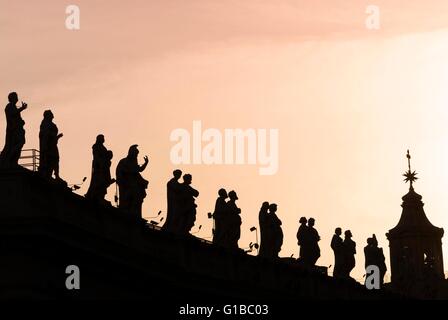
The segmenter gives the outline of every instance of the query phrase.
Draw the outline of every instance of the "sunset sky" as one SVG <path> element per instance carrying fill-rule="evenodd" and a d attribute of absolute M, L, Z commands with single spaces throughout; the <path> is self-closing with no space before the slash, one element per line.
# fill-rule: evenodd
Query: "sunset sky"
<path fill-rule="evenodd" d="M 20 99 L 30 104 L 23 116 L 26 122 L 27 148 L 38 148 L 38 131 L 44 110 L 51 108 L 63 137 L 60 141 L 61 176 L 70 183 L 80 182 L 85 175 L 90 179 L 91 148 L 97 134 L 104 133 L 107 147 L 114 151 L 113 176 L 117 162 L 125 156 L 130 145 L 138 143 L 142 155 L 149 155 L 150 163 L 144 175 L 150 182 L 143 216 L 153 216 L 159 210 L 166 211 L 166 184 L 176 166 L 170 162 L 170 133 L 177 128 L 192 130 L 193 120 L 200 120 L 204 128 L 279 129 L 279 169 L 276 175 L 260 176 L 255 165 L 184 165 L 179 168 L 193 175 L 193 186 L 199 190 L 197 224 L 204 226 L 197 236 L 210 238 L 212 225 L 206 214 L 213 209 L 219 187 L 237 191 L 243 220 L 240 248 L 256 238 L 248 229 L 258 223 L 258 211 L 263 201 L 276 202 L 285 235 L 281 256 L 298 255 L 296 235 L 300 216 L 313 217 L 322 239 L 320 265 L 333 265 L 333 253 L 329 245 L 335 226 L 351 230 L 357 244 L 356 267 L 352 275 L 360 279 L 364 273 L 364 248 L 367 237 L 375 233 L 389 260 L 386 232 L 397 224 L 401 213 L 401 198 L 407 191 L 402 175 L 407 168 L 406 149 L 411 149 L 413 165 L 420 175 L 414 189 L 423 196 L 426 212 L 431 222 L 438 227 L 448 228 L 448 2 L 444 0 L 407 1 L 313 0 L 250 0 L 82 1 L 0 1 L 0 93 L 5 107 L 9 91 L 17 91 Z M 66 7 L 73 4 L 80 7 L 80 30 L 71 31 L 65 27 Z M 380 30 L 370 30 L 365 27 L 367 5 L 376 5 L 380 10 Z M 444 245 L 445 269 L 448 269 L 448 245 Z M 0 132 L 5 133 L 5 119 L 0 121 Z M 88 180 L 79 193 L 85 194 Z"/>

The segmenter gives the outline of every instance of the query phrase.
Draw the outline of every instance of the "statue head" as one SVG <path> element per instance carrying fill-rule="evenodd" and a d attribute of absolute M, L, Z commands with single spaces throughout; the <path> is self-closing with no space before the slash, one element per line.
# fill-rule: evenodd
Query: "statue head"
<path fill-rule="evenodd" d="M 138 154 L 139 154 L 138 145 L 134 144 L 136 145 L 133 145 L 129 148 L 128 155 L 129 158 L 137 158 Z"/>
<path fill-rule="evenodd" d="M 228 195 L 231 201 L 232 200 L 238 200 L 238 197 L 235 191 L 233 191 L 233 190 L 229 192 Z"/>
<path fill-rule="evenodd" d="M 104 135 L 103 134 L 99 134 L 96 138 L 96 143 L 103 144 L 105 141 Z"/>
<path fill-rule="evenodd" d="M 308 221 L 308 226 L 313 227 L 315 224 L 315 219 L 313 218 L 309 218 Z"/>
<path fill-rule="evenodd" d="M 339 227 L 338 226 L 335 230 L 335 234 L 339 236 L 342 234 L 342 229 Z"/>
<path fill-rule="evenodd" d="M 275 213 L 277 210 L 277 204 L 273 203 L 269 205 L 269 211 L 273 213 Z"/>
<path fill-rule="evenodd" d="M 218 193 L 219 197 L 226 199 L 228 196 L 227 192 L 224 188 L 220 188 L 222 189 L 219 189 Z"/>
<path fill-rule="evenodd" d="M 49 120 L 51 121 L 54 117 L 54 116 L 51 110 L 45 110 L 43 114 L 44 119 Z"/>
<path fill-rule="evenodd" d="M 185 174 L 183 177 L 184 183 L 188 184 L 188 185 L 192 183 L 192 178 L 191 174 Z"/>
<path fill-rule="evenodd" d="M 301 217 L 299 221 L 300 224 L 306 224 L 307 222 L 307 218 L 305 217 Z"/>
<path fill-rule="evenodd" d="M 263 210 L 267 211 L 269 208 L 269 202 L 266 201 L 262 203 L 261 210 Z"/>
<path fill-rule="evenodd" d="M 178 169 L 177 169 L 173 171 L 173 174 L 174 178 L 179 179 L 180 179 L 180 178 L 182 175 L 182 171 Z"/>
<path fill-rule="evenodd" d="M 345 237 L 347 238 L 351 238 L 352 236 L 352 234 L 350 230 L 346 230 L 344 233 Z"/>
<path fill-rule="evenodd" d="M 12 92 L 8 94 L 8 100 L 9 102 L 14 104 L 18 102 L 18 96 L 16 92 Z"/>

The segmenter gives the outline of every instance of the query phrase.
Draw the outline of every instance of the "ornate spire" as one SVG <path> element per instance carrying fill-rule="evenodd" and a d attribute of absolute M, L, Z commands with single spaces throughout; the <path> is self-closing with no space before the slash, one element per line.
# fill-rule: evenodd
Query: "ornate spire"
<path fill-rule="evenodd" d="M 412 171 L 411 168 L 411 162 L 410 164 L 411 156 L 408 149 L 407 151 L 407 155 L 406 156 L 408 160 L 408 171 L 403 174 L 404 178 L 405 177 L 404 181 L 407 183 L 408 182 L 410 182 L 410 190 L 414 191 L 413 186 L 413 182 L 415 182 L 418 178 L 415 176 L 417 175 L 416 171 Z"/>

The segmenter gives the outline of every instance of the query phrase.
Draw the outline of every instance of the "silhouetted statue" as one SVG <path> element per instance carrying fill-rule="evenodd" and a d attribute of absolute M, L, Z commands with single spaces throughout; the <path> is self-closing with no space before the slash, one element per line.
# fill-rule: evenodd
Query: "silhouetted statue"
<path fill-rule="evenodd" d="M 355 265 L 356 243 L 350 238 L 352 238 L 352 234 L 350 230 L 348 230 L 344 232 L 345 237 L 343 243 L 343 250 L 344 256 L 343 254 L 344 259 L 343 276 L 345 278 L 350 278 L 350 272 L 354 269 Z"/>
<path fill-rule="evenodd" d="M 63 137 L 63 134 L 58 132 L 58 129 L 55 123 L 53 122 L 54 116 L 51 110 L 46 110 L 43 115 L 43 119 L 40 126 L 39 138 L 40 154 L 40 162 L 38 171 L 44 178 L 50 179 L 54 173 L 56 179 L 59 180 L 60 179 L 59 172 L 59 159 L 58 142 L 61 137 Z"/>
<path fill-rule="evenodd" d="M 167 184 L 167 214 L 165 222 L 162 228 L 164 230 L 172 232 L 177 232 L 176 225 L 179 221 L 180 200 L 181 184 L 178 182 L 182 175 L 182 171 L 178 169 L 173 171 L 173 178 L 170 179 Z"/>
<path fill-rule="evenodd" d="M 191 186 L 192 180 L 192 176 L 189 174 L 185 174 L 183 177 L 183 182 L 180 186 L 180 201 L 179 205 L 180 209 L 179 216 L 176 223 L 180 227 L 176 228 L 180 234 L 188 234 L 191 230 L 195 223 L 196 217 L 196 207 L 195 198 L 199 196 L 199 192 Z"/>
<path fill-rule="evenodd" d="M 214 221 L 213 243 L 216 245 L 225 245 L 226 226 L 227 204 L 226 200 L 228 197 L 227 191 L 222 188 L 218 192 L 218 197 L 216 201 L 213 215 Z"/>
<path fill-rule="evenodd" d="M 260 239 L 260 244 L 259 251 L 258 255 L 264 257 L 271 257 L 272 247 L 271 249 L 272 242 L 271 237 L 272 239 L 268 214 L 269 206 L 269 202 L 263 202 L 259 212 Z"/>
<path fill-rule="evenodd" d="M 315 266 L 316 262 L 320 256 L 320 249 L 318 243 L 320 241 L 320 237 L 317 231 L 314 227 L 315 219 L 311 217 L 308 221 L 308 225 L 306 225 L 306 218 L 302 217 L 299 222 L 301 223 L 297 235 L 298 242 L 300 246 L 300 258 L 303 263 L 308 266 Z"/>
<path fill-rule="evenodd" d="M 366 268 L 371 265 L 376 265 L 376 259 L 375 254 L 376 256 L 375 248 L 373 244 L 373 238 L 370 238 L 370 236 L 367 240 L 367 244 L 364 248 L 365 264 L 365 268 Z M 368 275 L 366 272 L 366 279 Z"/>
<path fill-rule="evenodd" d="M 300 225 L 297 234 L 298 245 L 300 246 L 299 257 L 300 260 L 304 261 L 307 254 L 306 252 L 307 248 L 308 232 L 307 220 L 306 217 L 301 217 L 299 221 Z"/>
<path fill-rule="evenodd" d="M 372 237 L 373 239 L 373 244 L 376 249 L 377 254 L 376 257 L 377 264 L 380 270 L 381 280 L 381 284 L 383 284 L 384 277 L 387 270 L 386 264 L 385 261 L 385 257 L 383 252 L 383 248 L 379 247 L 378 246 L 378 242 L 375 234 L 374 233 Z"/>
<path fill-rule="evenodd" d="M 92 147 L 93 158 L 92 165 L 91 179 L 89 188 L 85 196 L 90 199 L 96 202 L 104 202 L 108 187 L 116 181 L 111 178 L 110 168 L 111 166 L 111 161 L 113 157 L 113 153 L 104 146 L 105 138 L 104 140 L 104 135 L 101 134 L 97 136 L 95 144 Z"/>
<path fill-rule="evenodd" d="M 237 195 L 235 191 L 231 191 L 228 193 L 229 199 L 227 203 L 227 209 L 225 226 L 226 230 L 226 234 L 224 242 L 225 242 L 225 246 L 229 248 L 238 249 L 238 241 L 240 238 L 240 233 L 241 219 L 240 215 L 241 213 L 241 209 L 237 207 L 236 202 L 238 199 Z"/>
<path fill-rule="evenodd" d="M 6 121 L 7 121 L 5 143 L 3 150 L 0 155 L 0 168 L 10 168 L 18 165 L 18 161 L 20 157 L 22 149 L 25 143 L 25 132 L 24 127 L 25 123 L 21 116 L 21 112 L 27 108 L 27 104 L 23 102 L 21 107 L 17 108 L 18 96 L 16 92 L 11 92 L 8 96 L 8 103 L 5 109 Z"/>
<path fill-rule="evenodd" d="M 333 273 L 333 277 L 342 277 L 343 275 L 343 270 L 344 266 L 343 255 L 344 255 L 343 250 L 343 240 L 341 237 L 342 231 L 339 227 L 335 229 L 335 233 L 333 236 L 331 243 L 331 247 L 333 250 L 335 259 Z"/>
<path fill-rule="evenodd" d="M 277 204 L 274 203 L 269 205 L 269 213 L 271 220 L 272 227 L 273 233 L 273 257 L 276 258 L 278 257 L 281 250 L 281 248 L 283 244 L 283 232 L 281 227 L 282 223 L 281 221 L 276 214 L 277 210 Z"/>
<path fill-rule="evenodd" d="M 137 145 L 132 145 L 129 149 L 127 157 L 120 160 L 116 169 L 116 177 L 119 190 L 119 207 L 136 218 L 141 218 L 142 204 L 146 195 L 146 190 L 149 182 L 143 178 L 140 173 L 147 167 L 149 160 L 147 156 L 144 157 L 144 164 L 140 166 L 137 159 L 139 152 Z"/>
<path fill-rule="evenodd" d="M 260 210 L 259 217 L 260 230 L 261 234 L 261 239 L 259 255 L 264 257 L 271 258 L 277 258 L 282 246 L 283 242 L 283 233 L 281 227 L 281 220 L 276 216 L 277 206 L 275 203 L 271 204 L 264 202 Z"/>
<path fill-rule="evenodd" d="M 367 245 L 364 249 L 365 259 L 365 269 L 370 265 L 374 265 L 378 267 L 380 271 L 380 284 L 383 285 L 384 281 L 384 276 L 387 270 L 383 249 L 378 247 L 378 242 L 375 235 L 371 236 L 373 237 L 367 239 Z M 368 275 L 366 274 L 366 280 Z"/>
<path fill-rule="evenodd" d="M 309 249 L 309 258 L 306 260 L 308 261 L 310 265 L 314 266 L 319 258 L 320 256 L 320 249 L 318 243 L 320 241 L 320 237 L 316 229 L 314 228 L 315 220 L 314 218 L 310 218 L 308 221 L 309 243 L 310 248 Z"/>

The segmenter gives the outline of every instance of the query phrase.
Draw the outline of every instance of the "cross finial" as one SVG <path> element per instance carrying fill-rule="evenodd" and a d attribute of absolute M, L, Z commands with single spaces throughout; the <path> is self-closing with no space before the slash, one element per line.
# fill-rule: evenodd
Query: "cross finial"
<path fill-rule="evenodd" d="M 407 150 L 407 152 L 406 156 L 408 160 L 408 171 L 403 174 L 404 178 L 405 177 L 404 181 L 407 183 L 408 181 L 410 184 L 410 190 L 413 190 L 413 182 L 415 182 L 418 178 L 416 177 L 417 173 L 415 171 L 411 171 L 411 164 L 410 159 L 411 161 L 411 156 L 409 152 L 409 150 Z"/>

